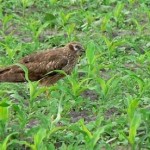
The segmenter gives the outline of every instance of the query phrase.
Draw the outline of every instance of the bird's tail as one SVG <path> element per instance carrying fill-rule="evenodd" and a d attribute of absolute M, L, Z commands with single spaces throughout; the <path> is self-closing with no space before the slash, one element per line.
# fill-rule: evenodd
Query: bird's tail
<path fill-rule="evenodd" d="M 23 69 L 22 71 L 19 67 L 15 66 L 10 66 L 12 67 L 8 67 L 1 69 L 0 70 L 0 82 L 24 82 L 25 80 Z"/>

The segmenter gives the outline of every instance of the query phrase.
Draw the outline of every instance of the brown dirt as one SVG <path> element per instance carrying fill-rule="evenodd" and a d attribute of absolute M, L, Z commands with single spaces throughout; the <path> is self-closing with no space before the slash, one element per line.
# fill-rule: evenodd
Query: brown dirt
<path fill-rule="evenodd" d="M 92 113 L 86 110 L 83 110 L 79 112 L 73 111 L 70 112 L 71 123 L 74 123 L 81 119 L 84 119 L 85 122 L 89 122 L 94 120 L 97 118 L 95 117 L 91 114 Z"/>
<path fill-rule="evenodd" d="M 93 101 L 98 100 L 99 95 L 95 92 L 97 91 L 91 90 L 86 90 L 80 95 L 84 98 L 89 99 Z"/>

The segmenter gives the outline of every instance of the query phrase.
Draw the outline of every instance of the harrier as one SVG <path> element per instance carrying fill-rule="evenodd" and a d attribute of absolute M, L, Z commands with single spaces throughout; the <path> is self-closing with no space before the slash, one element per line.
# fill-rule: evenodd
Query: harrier
<path fill-rule="evenodd" d="M 65 72 L 66 74 L 70 74 L 77 62 L 79 57 L 81 56 L 84 51 L 84 49 L 80 43 L 76 42 L 71 42 L 66 45 L 66 46 L 58 48 L 52 49 L 50 49 L 46 51 L 39 52 L 23 57 L 18 63 L 22 64 L 27 67 L 29 73 L 28 75 L 30 80 L 33 81 L 39 81 L 41 85 L 46 86 L 47 86 L 51 85 L 55 83 L 60 79 L 64 77 L 65 75 L 55 71 L 56 70 L 61 70 Z M 24 71 L 20 67 L 16 65 L 12 65 L 5 68 L 0 69 L 0 82 L 26 82 L 25 75 Z"/>

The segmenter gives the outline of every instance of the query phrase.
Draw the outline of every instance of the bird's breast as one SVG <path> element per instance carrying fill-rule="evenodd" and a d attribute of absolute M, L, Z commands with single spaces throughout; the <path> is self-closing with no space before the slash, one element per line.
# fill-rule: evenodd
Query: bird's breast
<path fill-rule="evenodd" d="M 78 58 L 77 57 L 69 56 L 71 57 L 67 57 L 69 58 L 68 61 L 67 65 L 62 69 L 68 74 L 70 74 L 73 69 L 75 66 L 77 62 Z"/>

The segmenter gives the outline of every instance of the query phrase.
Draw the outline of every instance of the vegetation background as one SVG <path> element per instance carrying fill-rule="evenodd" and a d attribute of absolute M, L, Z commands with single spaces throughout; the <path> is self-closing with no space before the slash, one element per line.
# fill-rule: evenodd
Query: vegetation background
<path fill-rule="evenodd" d="M 2 67 L 15 63 L 22 57 L 33 52 L 49 48 L 62 46 L 71 41 L 78 41 L 82 43 L 86 49 L 86 53 L 74 70 L 72 74 L 51 87 L 39 87 L 37 82 L 31 82 L 19 84 L 5 83 L 0 83 L 0 150 L 25 150 L 29 149 L 34 150 L 100 150 L 126 150 L 137 150 L 139 149 L 146 150 L 150 149 L 150 50 L 150 0 L 51 0 L 0 0 L 0 67 Z"/>

